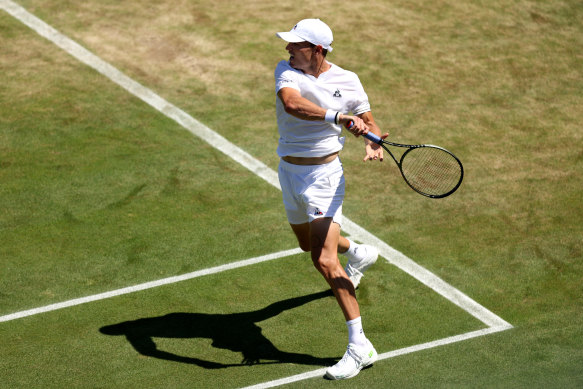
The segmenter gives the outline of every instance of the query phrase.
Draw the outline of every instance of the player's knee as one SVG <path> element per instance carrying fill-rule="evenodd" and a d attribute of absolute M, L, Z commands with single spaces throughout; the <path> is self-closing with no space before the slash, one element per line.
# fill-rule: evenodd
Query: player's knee
<path fill-rule="evenodd" d="M 323 255 L 313 255 L 312 260 L 313 264 L 318 271 L 325 277 L 326 277 L 332 274 L 337 264 L 337 259 Z"/>

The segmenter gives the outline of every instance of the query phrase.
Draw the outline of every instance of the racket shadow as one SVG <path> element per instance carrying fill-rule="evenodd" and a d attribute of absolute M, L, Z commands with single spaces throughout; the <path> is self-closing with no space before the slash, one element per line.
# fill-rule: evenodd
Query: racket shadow
<path fill-rule="evenodd" d="M 321 358 L 306 354 L 284 351 L 280 350 L 268 339 L 262 333 L 262 328 L 255 324 L 278 315 L 287 310 L 293 309 L 315 300 L 327 297 L 333 297 L 332 291 L 325 291 L 280 301 L 256 311 L 227 314 L 183 313 L 171 313 L 163 316 L 139 319 L 106 326 L 99 329 L 102 334 L 114 336 L 124 336 L 136 351 L 142 355 L 170 361 L 196 365 L 208 369 L 214 369 L 261 364 L 273 364 L 290 363 L 308 365 L 327 366 L 336 362 L 336 358 Z M 238 364 L 225 364 L 218 362 L 206 360 L 201 357 L 181 355 L 159 349 L 152 338 L 178 338 L 183 339 L 204 338 L 211 339 L 213 347 L 223 349 L 242 354 L 242 361 Z"/>

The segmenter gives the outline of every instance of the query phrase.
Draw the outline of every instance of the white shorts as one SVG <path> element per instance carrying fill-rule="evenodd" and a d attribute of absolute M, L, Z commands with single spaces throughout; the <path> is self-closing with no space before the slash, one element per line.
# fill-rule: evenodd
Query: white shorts
<path fill-rule="evenodd" d="M 321 165 L 296 165 L 280 160 L 278 172 L 283 195 L 283 200 L 289 224 L 303 224 L 319 218 L 328 217 L 332 218 L 335 223 L 342 224 L 342 208 L 345 192 L 345 183 L 342 165 L 340 159 L 336 158 L 333 162 Z"/>

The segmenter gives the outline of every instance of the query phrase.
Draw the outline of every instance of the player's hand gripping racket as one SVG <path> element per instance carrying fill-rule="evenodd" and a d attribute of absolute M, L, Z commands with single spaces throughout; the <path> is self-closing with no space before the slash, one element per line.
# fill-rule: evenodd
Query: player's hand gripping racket
<path fill-rule="evenodd" d="M 400 170 L 402 176 L 407 184 L 415 191 L 425 196 L 432 198 L 442 198 L 448 196 L 456 191 L 462 183 L 464 173 L 461 161 L 451 152 L 441 147 L 433 145 L 408 145 L 395 143 L 384 140 L 372 132 L 368 132 L 364 137 L 382 146 L 389 154 L 395 162 Z M 406 149 L 398 161 L 388 147 L 388 145 Z M 352 125 L 351 121 L 347 126 L 349 129 Z"/>

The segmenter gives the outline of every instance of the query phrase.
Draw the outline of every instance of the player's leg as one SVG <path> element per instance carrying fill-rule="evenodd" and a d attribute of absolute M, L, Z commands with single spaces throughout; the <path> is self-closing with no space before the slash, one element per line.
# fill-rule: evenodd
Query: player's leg
<path fill-rule="evenodd" d="M 345 254 L 348 250 L 350 247 L 350 241 L 346 238 L 344 236 L 340 236 L 339 238 L 338 249 L 338 253 L 341 254 Z"/>
<path fill-rule="evenodd" d="M 290 224 L 291 227 L 297 238 L 300 247 L 303 251 L 308 252 L 310 251 L 310 224 L 307 222 L 302 224 Z M 340 235 L 338 245 L 338 254 L 344 254 L 348 251 L 351 246 L 351 241 L 344 237 Z"/>
<path fill-rule="evenodd" d="M 332 221 L 332 218 L 320 218 L 310 222 L 310 237 L 311 255 L 313 263 L 316 268 L 323 276 L 330 286 L 340 306 L 347 321 L 354 319 L 360 316 L 359 306 L 356 299 L 354 287 L 340 263 L 337 256 L 338 242 L 340 235 L 340 226 Z"/>
<path fill-rule="evenodd" d="M 310 224 L 308 222 L 300 224 L 290 224 L 291 227 L 298 241 L 299 246 L 303 251 L 308 252 L 311 250 L 310 241 Z"/>
<path fill-rule="evenodd" d="M 329 284 L 336 297 L 343 312 L 346 317 L 351 316 L 345 320 L 350 320 L 359 316 L 359 311 L 354 292 L 354 287 L 351 282 L 346 283 L 349 279 L 338 260 L 337 253 L 339 243 L 334 243 L 341 238 L 345 240 L 348 247 L 349 241 L 339 235 L 340 229 L 338 224 L 332 222 L 331 218 L 315 219 L 312 223 L 294 224 L 290 225 L 296 236 L 301 249 L 307 252 L 312 252 L 312 259 L 316 268 L 324 277 Z"/>
<path fill-rule="evenodd" d="M 378 257 L 378 250 L 372 246 L 361 244 L 357 244 L 351 240 L 339 235 L 338 248 L 338 253 L 347 257 L 348 259 L 345 269 L 348 276 L 356 289 L 359 284 L 364 272 L 375 263 Z M 310 227 L 308 222 L 301 224 L 290 224 L 297 238 L 299 245 L 302 250 L 307 252 L 311 250 L 310 243 Z"/>
<path fill-rule="evenodd" d="M 346 352 L 341 360 L 327 370 L 326 375 L 332 379 L 344 379 L 353 377 L 359 373 L 362 368 L 369 366 L 378 359 L 378 355 L 372 344 L 366 337 L 362 328 L 359 306 L 356 299 L 354 286 L 346 274 L 337 257 L 338 243 L 340 235 L 340 226 L 329 218 L 321 218 L 311 221 L 310 226 L 311 255 L 314 264 L 329 284 L 344 314 L 349 333 L 349 344 Z"/>

